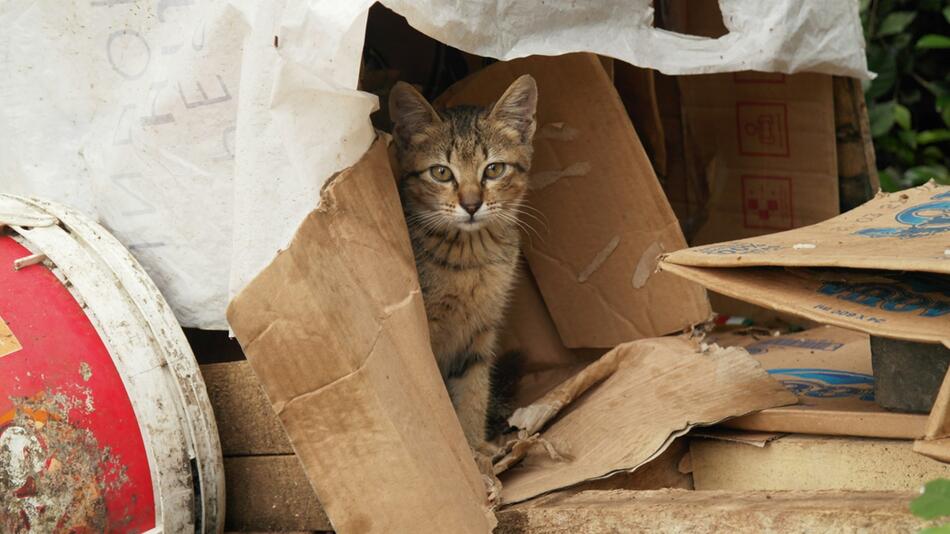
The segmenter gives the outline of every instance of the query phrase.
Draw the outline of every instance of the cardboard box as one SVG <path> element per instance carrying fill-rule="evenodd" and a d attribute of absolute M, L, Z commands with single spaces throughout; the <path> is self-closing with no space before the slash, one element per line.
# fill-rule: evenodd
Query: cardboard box
<path fill-rule="evenodd" d="M 734 441 L 711 439 L 691 439 L 690 450 L 693 480 L 696 490 L 773 491 L 808 490 L 891 491 L 916 491 L 931 479 L 950 477 L 950 466 L 914 452 L 912 440 L 830 437 L 826 436 L 788 435 L 770 441 L 761 448 Z"/>
<path fill-rule="evenodd" d="M 781 336 L 759 335 L 739 335 L 711 336 L 706 340 L 728 346 L 742 346 L 773 376 L 798 395 L 799 402 L 794 405 L 773 408 L 724 422 L 723 427 L 760 431 L 912 439 L 924 437 L 927 416 L 887 411 L 874 402 L 874 381 L 868 335 L 860 332 L 829 326 L 824 326 L 798 333 Z"/>
<path fill-rule="evenodd" d="M 533 178 L 539 185 L 530 200 L 547 216 L 551 237 L 527 244 L 530 268 L 543 299 L 521 309 L 542 312 L 534 317 L 521 317 L 522 334 L 535 332 L 572 359 L 563 346 L 599 347 L 626 340 L 525 410 L 521 436 L 511 441 L 504 468 L 523 457 L 523 462 L 502 477 L 500 502 L 516 502 L 587 480 L 634 469 L 657 456 L 690 427 L 796 401 L 740 350 L 703 350 L 684 338 L 632 340 L 638 337 L 675 331 L 709 316 L 702 289 L 653 272 L 657 255 L 685 243 L 619 100 L 596 55 L 571 55 L 554 58 L 530 58 L 485 68 L 449 94 L 451 98 L 488 99 L 519 74 L 531 72 L 539 83 L 541 125 Z M 303 223 L 291 244 L 230 303 L 228 319 L 282 424 L 294 450 L 335 528 L 341 532 L 386 532 L 411 530 L 425 524 L 435 531 L 486 532 L 495 524 L 483 483 L 463 437 L 428 344 L 428 330 L 409 243 L 383 141 L 379 139 L 358 164 L 334 177 L 324 188 L 319 206 Z M 561 172 L 586 162 L 583 177 Z M 648 306 L 657 299 L 670 303 L 667 307 Z M 550 339 L 552 323 L 559 336 Z"/>

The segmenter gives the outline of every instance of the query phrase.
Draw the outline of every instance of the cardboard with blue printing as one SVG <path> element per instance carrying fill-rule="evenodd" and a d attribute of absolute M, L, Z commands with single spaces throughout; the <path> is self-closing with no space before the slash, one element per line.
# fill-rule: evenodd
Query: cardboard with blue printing
<path fill-rule="evenodd" d="M 932 182 L 900 193 L 880 194 L 866 204 L 824 222 L 794 230 L 678 251 L 665 256 L 660 263 L 660 269 L 699 283 L 709 289 L 749 302 L 823 323 L 835 325 L 889 338 L 950 345 L 950 188 Z"/>
<path fill-rule="evenodd" d="M 776 379 L 798 396 L 798 404 L 768 409 L 725 422 L 721 426 L 742 430 L 905 439 L 916 439 L 924 436 L 927 416 L 887 411 L 876 403 L 868 334 L 836 327 L 824 326 L 797 333 L 780 336 L 729 333 L 712 336 L 706 340 L 725 346 L 742 346 Z"/>

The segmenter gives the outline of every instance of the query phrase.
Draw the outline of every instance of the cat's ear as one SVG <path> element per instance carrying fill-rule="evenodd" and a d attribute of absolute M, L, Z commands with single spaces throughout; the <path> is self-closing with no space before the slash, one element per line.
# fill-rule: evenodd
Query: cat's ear
<path fill-rule="evenodd" d="M 523 75 L 515 80 L 493 106 L 490 112 L 490 117 L 500 121 L 512 128 L 521 136 L 522 142 L 531 143 L 536 127 L 536 120 L 535 116 L 538 96 L 537 84 L 531 75 Z"/>
<path fill-rule="evenodd" d="M 433 108 L 417 90 L 407 83 L 401 81 L 396 83 L 390 91 L 389 100 L 389 110 L 390 118 L 393 124 L 393 134 L 401 144 L 408 144 L 414 134 L 418 133 L 431 125 L 440 123 L 441 119 Z"/>

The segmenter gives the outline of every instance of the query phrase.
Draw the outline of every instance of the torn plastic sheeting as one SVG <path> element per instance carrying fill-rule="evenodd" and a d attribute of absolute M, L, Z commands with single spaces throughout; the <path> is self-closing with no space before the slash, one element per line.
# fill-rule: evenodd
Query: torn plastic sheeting
<path fill-rule="evenodd" d="M 131 249 L 156 280 L 180 321 L 187 326 L 224 329 L 226 303 L 284 247 L 318 198 L 321 186 L 332 174 L 356 162 L 373 140 L 368 114 L 375 108 L 375 99 L 356 90 L 366 18 L 372 1 L 334 2 L 277 1 L 264 3 L 219 1 L 188 2 L 123 1 L 20 4 L 0 12 L 0 24 L 8 37 L 0 48 L 1 92 L 0 175 L 4 191 L 61 200 L 101 220 Z M 581 3 L 559 0 L 541 7 L 528 3 L 388 0 L 384 3 L 426 34 L 458 48 L 500 59 L 588 50 L 670 73 L 728 72 L 750 69 L 791 72 L 807 70 L 867 78 L 858 8 L 853 2 L 720 0 L 729 34 L 716 40 L 684 36 L 652 28 L 653 10 L 648 0 Z"/>

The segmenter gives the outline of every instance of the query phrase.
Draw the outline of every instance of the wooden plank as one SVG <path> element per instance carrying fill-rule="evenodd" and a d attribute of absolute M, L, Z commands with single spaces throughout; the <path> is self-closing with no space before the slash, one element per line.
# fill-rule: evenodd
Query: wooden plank
<path fill-rule="evenodd" d="M 226 483 L 226 510 L 225 529 L 231 531 L 253 532 L 326 531 L 333 529 L 308 481 L 296 456 L 292 455 L 225 457 L 224 464 Z"/>
<path fill-rule="evenodd" d="M 247 361 L 232 362 L 202 365 L 200 368 L 204 379 L 217 424 L 224 456 L 283 454 L 294 454 L 291 444 L 272 407 Z"/>
<path fill-rule="evenodd" d="M 670 490 L 647 491 L 612 490 L 554 494 L 499 512 L 497 534 L 587 534 L 614 532 L 714 533 L 723 532 L 915 532 L 925 524 L 911 515 L 907 504 L 917 493 L 891 492 L 816 492 L 812 491 L 754 492 Z"/>

